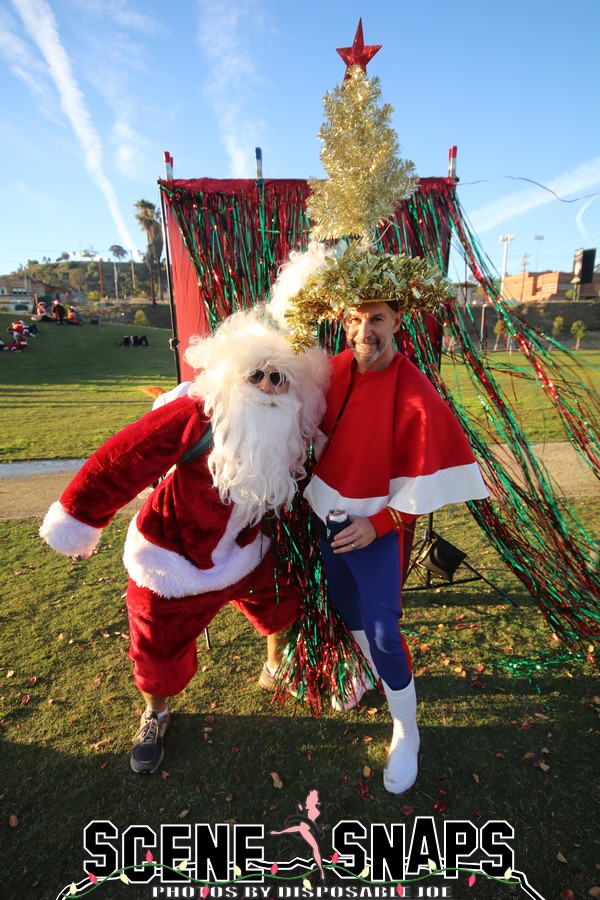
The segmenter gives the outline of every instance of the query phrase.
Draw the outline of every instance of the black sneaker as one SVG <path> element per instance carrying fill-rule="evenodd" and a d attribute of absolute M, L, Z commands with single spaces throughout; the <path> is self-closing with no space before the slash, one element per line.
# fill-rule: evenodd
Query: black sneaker
<path fill-rule="evenodd" d="M 130 757 L 130 764 L 133 771 L 142 774 L 150 774 L 156 771 L 162 762 L 164 755 L 163 739 L 170 723 L 170 713 L 160 719 L 157 713 L 145 710 L 141 718 L 141 725 L 133 740 L 132 751 Z"/>

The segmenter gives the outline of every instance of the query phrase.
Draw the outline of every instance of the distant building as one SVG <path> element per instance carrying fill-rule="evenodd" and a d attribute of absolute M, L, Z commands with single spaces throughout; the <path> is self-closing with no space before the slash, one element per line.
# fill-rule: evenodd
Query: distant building
<path fill-rule="evenodd" d="M 73 295 L 71 290 L 60 289 L 48 283 L 31 278 L 26 275 L 9 275 L 0 277 L 0 309 L 7 311 L 33 311 L 35 298 L 49 300 L 58 299 L 63 303 L 69 304 L 73 303 Z"/>
<path fill-rule="evenodd" d="M 539 273 L 525 271 L 518 274 L 505 276 L 504 293 L 506 299 L 513 299 L 520 303 L 526 303 L 534 301 L 562 301 L 566 299 L 566 292 L 574 289 L 572 272 L 543 272 Z M 580 300 L 597 298 L 600 290 L 600 274 L 595 273 L 593 282 L 589 284 L 582 284 L 580 291 Z"/>

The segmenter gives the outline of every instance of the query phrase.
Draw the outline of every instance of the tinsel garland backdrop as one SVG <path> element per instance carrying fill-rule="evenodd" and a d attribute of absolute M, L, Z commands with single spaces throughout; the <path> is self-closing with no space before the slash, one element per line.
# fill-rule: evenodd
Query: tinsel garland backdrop
<path fill-rule="evenodd" d="M 569 649 L 590 652 L 589 643 L 600 635 L 600 576 L 593 537 L 562 497 L 524 435 L 515 403 L 503 394 L 494 375 L 495 362 L 474 343 L 471 310 L 452 301 L 443 309 L 441 322 L 418 314 L 404 317 L 405 348 L 451 405 L 469 436 L 491 494 L 491 500 L 469 504 L 472 514 L 502 558 L 536 600 L 555 636 Z M 188 262 L 172 263 L 175 306 L 181 347 L 185 348 L 193 331 L 186 330 L 186 306 L 202 303 L 210 330 L 234 310 L 252 305 L 268 296 L 271 283 L 290 250 L 307 247 L 310 225 L 304 209 L 310 188 L 304 180 L 219 181 L 204 179 L 192 181 L 160 181 L 159 185 L 167 211 L 168 243 L 183 242 Z M 490 268 L 462 212 L 452 179 L 421 179 L 416 193 L 398 205 L 395 216 L 378 230 L 377 241 L 383 251 L 421 256 L 446 271 L 451 238 L 520 351 L 515 356 L 514 375 L 538 385 L 562 424 L 566 438 L 595 473 L 600 476 L 599 401 L 586 383 L 582 359 L 534 329 L 503 302 Z M 442 320 L 454 339 L 454 354 L 465 364 L 486 414 L 488 432 L 484 438 L 459 400 L 447 387 L 439 364 Z M 183 293 L 186 264 L 193 266 L 198 286 L 198 300 Z M 340 350 L 340 330 L 327 325 L 320 335 L 332 353 Z M 494 451 L 499 444 L 508 448 L 510 461 L 505 463 Z M 311 590 L 314 595 L 323 589 L 321 573 Z M 560 357 L 549 350 L 551 344 L 562 351 Z"/>

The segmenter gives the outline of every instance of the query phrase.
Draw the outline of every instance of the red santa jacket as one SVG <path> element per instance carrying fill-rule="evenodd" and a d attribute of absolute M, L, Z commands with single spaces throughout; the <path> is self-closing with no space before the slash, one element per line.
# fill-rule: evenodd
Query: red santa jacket
<path fill-rule="evenodd" d="M 240 530 L 232 516 L 235 506 L 222 504 L 207 466 L 208 451 L 192 461 L 176 467 L 150 494 L 129 527 L 124 554 L 125 568 L 136 583 L 166 597 L 180 597 L 222 589 L 237 582 L 257 566 L 270 543 L 257 525 Z M 102 530 L 118 511 L 178 462 L 184 453 L 200 439 L 208 424 L 201 402 L 184 397 L 152 411 L 111 438 L 93 454 L 49 511 L 40 530 L 41 535 L 53 549 L 66 554 L 89 556 L 97 544 Z"/>
<path fill-rule="evenodd" d="M 342 508 L 353 515 L 372 516 L 389 506 L 409 515 L 419 515 L 431 512 L 447 504 L 485 498 L 488 493 L 467 439 L 456 417 L 431 383 L 412 362 L 398 352 L 387 369 L 360 374 L 350 394 L 353 355 L 349 349 L 331 358 L 332 378 L 327 397 L 327 410 L 321 427 L 328 439 L 304 495 L 323 521 L 331 508 Z"/>

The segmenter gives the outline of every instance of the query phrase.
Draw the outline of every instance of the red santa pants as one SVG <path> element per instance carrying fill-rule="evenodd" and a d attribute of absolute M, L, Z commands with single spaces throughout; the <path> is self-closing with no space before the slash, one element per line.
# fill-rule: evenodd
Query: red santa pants
<path fill-rule="evenodd" d="M 127 589 L 130 641 L 130 656 L 134 662 L 134 681 L 140 690 L 158 697 L 174 696 L 183 690 L 197 671 L 197 654 L 196 641 L 221 608 L 230 602 L 240 610 L 260 634 L 267 635 L 284 630 L 297 618 L 300 599 L 299 591 L 289 582 L 284 574 L 276 573 L 273 555 L 269 550 L 259 565 L 239 582 L 225 589 L 181 598 L 166 598 L 138 585 L 130 578 Z"/>

